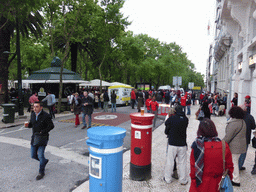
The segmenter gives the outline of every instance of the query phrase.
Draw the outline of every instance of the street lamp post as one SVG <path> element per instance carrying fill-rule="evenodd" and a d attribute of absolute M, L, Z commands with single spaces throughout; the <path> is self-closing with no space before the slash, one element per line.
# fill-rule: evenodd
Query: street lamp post
<path fill-rule="evenodd" d="M 18 110 L 19 116 L 23 116 L 24 114 L 23 98 L 22 89 L 22 85 L 21 68 L 20 51 L 20 42 L 19 25 L 18 16 L 16 16 L 16 31 L 17 29 L 16 33 L 17 31 L 16 38 L 16 48 L 17 60 L 17 64 L 18 72 L 17 70 L 18 80 L 18 106 L 19 112 Z"/>

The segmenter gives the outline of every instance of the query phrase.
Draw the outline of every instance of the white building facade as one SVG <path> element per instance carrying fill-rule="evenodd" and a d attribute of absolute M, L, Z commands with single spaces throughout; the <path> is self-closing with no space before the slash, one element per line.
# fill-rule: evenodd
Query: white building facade
<path fill-rule="evenodd" d="M 216 13 L 216 31 L 213 54 L 213 65 L 211 83 L 211 91 L 214 91 L 228 94 L 228 110 L 230 107 L 230 102 L 232 99 L 235 92 L 238 92 L 238 105 L 243 104 L 246 95 L 251 95 L 251 114 L 256 118 L 256 72 L 255 68 L 256 58 L 256 0 L 217 0 Z"/>

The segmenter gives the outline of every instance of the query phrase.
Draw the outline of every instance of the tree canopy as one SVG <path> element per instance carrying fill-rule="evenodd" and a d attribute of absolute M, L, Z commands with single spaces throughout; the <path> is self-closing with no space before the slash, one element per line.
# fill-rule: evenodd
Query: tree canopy
<path fill-rule="evenodd" d="M 61 59 L 64 67 L 79 73 L 86 80 L 91 80 L 97 78 L 108 81 L 117 81 L 135 86 L 136 83 L 150 83 L 156 88 L 162 85 L 172 85 L 173 76 L 182 76 L 182 87 L 187 88 L 189 82 L 194 82 L 195 85 L 204 86 L 203 75 L 197 72 L 193 63 L 187 58 L 187 54 L 183 52 L 181 47 L 174 42 L 170 43 L 162 42 L 145 34 L 139 34 L 135 35 L 132 31 L 125 31 L 126 27 L 130 24 L 120 10 L 124 6 L 125 0 L 103 0 L 99 1 L 91 0 L 83 0 L 79 1 L 69 0 L 65 1 L 57 0 L 53 1 L 49 0 L 43 0 L 39 1 L 31 0 L 12 0 L 8 1 L 3 1 L 0 5 L 0 39 L 6 39 L 0 43 L 0 57 L 1 71 L 9 71 L 9 76 L 4 77 L 10 80 L 17 80 L 17 72 L 15 59 L 10 62 L 11 55 L 6 55 L 2 54 L 4 51 L 15 52 L 16 47 L 15 40 L 15 20 L 18 16 L 22 35 L 21 44 L 22 74 L 24 78 L 33 71 L 49 67 L 52 59 L 56 52 Z M 0 84 L 5 84 L 5 80 L 0 78 Z"/>

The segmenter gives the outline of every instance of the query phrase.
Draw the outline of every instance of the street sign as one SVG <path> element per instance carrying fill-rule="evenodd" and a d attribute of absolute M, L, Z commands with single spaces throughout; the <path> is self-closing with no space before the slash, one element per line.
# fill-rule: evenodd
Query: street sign
<path fill-rule="evenodd" d="M 191 89 L 193 89 L 194 85 L 194 82 L 189 82 L 188 84 L 188 88 Z"/>
<path fill-rule="evenodd" d="M 173 85 L 176 86 L 177 85 L 178 77 L 177 76 L 173 76 Z"/>
<path fill-rule="evenodd" d="M 182 77 L 180 75 L 178 78 L 178 85 L 182 85 Z"/>

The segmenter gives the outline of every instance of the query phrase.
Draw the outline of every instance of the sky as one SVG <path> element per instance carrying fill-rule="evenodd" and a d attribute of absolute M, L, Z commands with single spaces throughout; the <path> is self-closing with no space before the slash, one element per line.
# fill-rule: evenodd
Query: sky
<path fill-rule="evenodd" d="M 150 37 L 155 38 L 162 42 L 170 43 L 175 42 L 181 47 L 183 52 L 187 54 L 189 60 L 195 64 L 196 71 L 205 74 L 206 72 L 206 65 L 209 54 L 209 47 L 212 42 L 213 44 L 214 34 L 214 26 L 216 7 L 216 0 L 140 0 L 125 0 L 122 10 L 124 17 L 128 17 L 128 21 L 133 23 L 125 29 L 132 31 L 135 35 L 140 34 L 148 34 Z M 210 22 L 210 35 L 208 35 L 207 27 Z"/>

